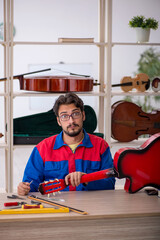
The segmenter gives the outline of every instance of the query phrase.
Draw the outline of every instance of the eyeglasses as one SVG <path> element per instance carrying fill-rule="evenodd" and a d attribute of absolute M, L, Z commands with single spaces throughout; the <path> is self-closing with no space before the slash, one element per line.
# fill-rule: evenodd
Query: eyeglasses
<path fill-rule="evenodd" d="M 80 118 L 81 114 L 81 112 L 74 112 L 70 115 L 68 114 L 64 114 L 58 117 L 63 121 L 67 121 L 71 118 L 69 117 L 72 117 L 72 119 L 76 119 Z"/>

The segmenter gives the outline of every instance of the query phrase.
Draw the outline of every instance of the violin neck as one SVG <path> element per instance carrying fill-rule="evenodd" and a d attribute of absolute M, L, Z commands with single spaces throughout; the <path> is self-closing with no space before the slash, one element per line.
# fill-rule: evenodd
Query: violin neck
<path fill-rule="evenodd" d="M 126 82 L 128 83 L 115 84 L 112 85 L 112 87 L 125 86 L 132 86 L 133 85 L 132 82 Z"/>
<path fill-rule="evenodd" d="M 125 82 L 127 83 L 113 84 L 112 87 L 125 86 L 132 86 L 133 84 L 133 82 Z M 137 85 L 143 84 L 141 85 L 148 83 L 148 81 L 143 81 L 141 82 L 137 81 L 136 84 Z"/>

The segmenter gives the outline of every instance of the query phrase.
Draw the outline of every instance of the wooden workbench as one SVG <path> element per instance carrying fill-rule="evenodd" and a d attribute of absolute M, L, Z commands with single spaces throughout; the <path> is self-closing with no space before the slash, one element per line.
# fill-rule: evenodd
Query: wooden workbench
<path fill-rule="evenodd" d="M 26 240 L 39 239 L 49 240 L 47 239 L 64 240 L 101 240 L 106 239 L 113 240 L 129 240 L 134 239 L 138 240 L 146 239 L 150 240 L 155 239 L 160 240 L 160 198 L 157 196 L 149 196 L 143 191 L 133 194 L 126 193 L 124 190 L 113 190 L 109 191 L 100 191 L 78 192 L 64 192 L 55 196 L 51 196 L 51 201 L 53 198 L 66 200 L 63 202 L 57 202 L 60 203 L 89 212 L 88 215 L 82 215 L 74 212 L 66 213 L 39 214 L 7 215 L 0 215 L 0 239 L 3 240 L 18 240 L 22 239 Z M 0 194 L 0 209 L 3 209 L 3 203 L 7 201 L 16 201 L 7 199 L 7 194 Z M 39 193 L 33 193 L 43 198 Z M 26 197 L 25 201 L 30 202 Z"/>

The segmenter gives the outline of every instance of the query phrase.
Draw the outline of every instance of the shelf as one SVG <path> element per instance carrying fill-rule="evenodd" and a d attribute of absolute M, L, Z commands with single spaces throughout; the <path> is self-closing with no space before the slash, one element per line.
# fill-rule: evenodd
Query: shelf
<path fill-rule="evenodd" d="M 0 143 L 0 148 L 6 148 L 7 146 L 7 144 L 5 143 Z"/>
<path fill-rule="evenodd" d="M 111 148 L 114 147 L 119 147 L 121 148 L 130 147 L 130 146 L 138 148 L 139 147 L 146 141 L 147 141 L 148 138 L 138 138 L 138 139 L 128 142 L 120 142 L 113 139 L 112 138 L 110 146 Z"/>
<path fill-rule="evenodd" d="M 149 42 L 145 43 L 141 43 L 127 42 L 112 42 L 112 46 L 119 45 L 123 45 L 138 46 L 160 46 L 160 43 L 151 43 Z"/>
<path fill-rule="evenodd" d="M 32 145 L 28 145 L 30 144 L 26 145 L 13 145 L 13 150 L 18 148 L 19 149 L 28 148 L 32 148 L 32 149 L 38 144 Z"/>
<path fill-rule="evenodd" d="M 42 97 L 55 96 L 59 96 L 61 94 L 65 94 L 66 92 L 53 93 L 47 92 L 42 92 L 44 93 L 40 92 L 14 92 L 13 95 L 13 97 L 24 97 L 22 96 L 27 97 L 32 96 L 33 98 L 33 96 L 37 97 L 41 96 Z M 76 92 L 77 95 L 86 96 L 104 96 L 102 97 L 106 96 L 106 93 L 102 92 Z"/>
<path fill-rule="evenodd" d="M 91 45 L 95 46 L 93 45 L 98 46 L 107 46 L 107 43 L 105 42 L 90 42 L 92 43 L 84 42 L 62 42 L 64 43 L 58 42 L 42 42 L 36 41 L 38 42 L 32 41 L 15 41 L 14 43 L 13 41 L 13 46 L 18 45 Z M 5 43 L 6 42 L 3 42 L 3 46 Z"/>
<path fill-rule="evenodd" d="M 160 92 L 146 92 L 148 91 L 144 92 L 122 92 L 118 91 L 116 92 L 111 92 L 111 96 L 160 96 Z"/>
<path fill-rule="evenodd" d="M 0 45 L 6 46 L 8 44 L 6 42 L 2 41 L 0 41 Z"/>
<path fill-rule="evenodd" d="M 8 96 L 8 94 L 6 93 L 0 93 L 0 96 Z"/>
<path fill-rule="evenodd" d="M 33 92 L 27 91 L 29 92 L 15 92 L 13 93 L 13 97 L 26 97 L 33 96 L 37 97 L 42 96 L 42 97 L 55 96 L 59 96 L 61 94 L 65 94 L 65 92 L 54 93 L 48 92 Z M 114 91 L 115 92 L 111 92 L 111 96 L 160 96 L 160 91 L 158 92 L 130 92 Z M 104 92 L 74 92 L 77 94 L 83 96 L 100 96 L 105 97 L 108 95 Z M 7 94 L 0 94 L 0 96 L 7 96 Z"/>
<path fill-rule="evenodd" d="M 62 42 L 64 43 L 58 42 L 48 42 L 32 41 L 13 41 L 13 46 L 18 45 L 85 45 L 106 46 L 109 44 L 106 42 L 93 42 L 89 43 L 81 42 L 74 42 L 76 43 L 70 42 Z M 146 42 L 147 43 L 130 42 L 112 42 L 111 46 L 113 47 L 114 46 L 123 45 L 127 46 L 125 45 L 134 46 L 160 46 L 160 43 Z M 0 44 L 5 46 L 6 44 L 7 46 L 7 42 L 1 41 L 0 40 Z"/>

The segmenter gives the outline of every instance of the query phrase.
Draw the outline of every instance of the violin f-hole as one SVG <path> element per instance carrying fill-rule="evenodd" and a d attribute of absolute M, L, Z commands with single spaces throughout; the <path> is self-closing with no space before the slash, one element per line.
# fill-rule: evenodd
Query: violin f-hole
<path fill-rule="evenodd" d="M 149 128 L 146 128 L 146 129 L 136 130 L 136 132 L 135 131 L 136 135 L 139 135 L 140 134 L 140 135 L 143 134 L 143 132 L 147 132 L 149 130 Z M 142 132 L 142 133 L 141 133 Z"/>
<path fill-rule="evenodd" d="M 139 117 L 142 117 L 148 119 L 146 120 L 150 120 L 151 119 L 147 116 L 143 115 L 140 114 L 144 114 L 139 111 L 138 114 Z"/>

